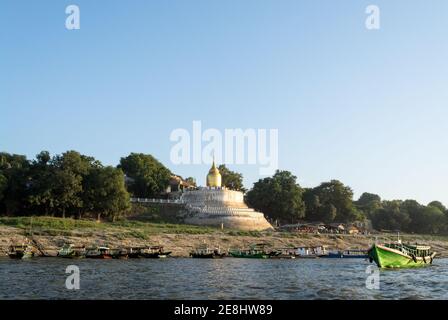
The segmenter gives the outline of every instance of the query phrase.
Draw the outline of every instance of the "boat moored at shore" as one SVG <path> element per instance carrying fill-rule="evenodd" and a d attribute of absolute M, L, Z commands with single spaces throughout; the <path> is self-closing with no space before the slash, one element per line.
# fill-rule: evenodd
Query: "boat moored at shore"
<path fill-rule="evenodd" d="M 34 250 L 32 246 L 25 244 L 21 244 L 23 245 L 11 245 L 9 248 L 8 252 L 8 256 L 12 259 L 24 259 L 31 258 L 35 256 L 35 254 Z"/>
<path fill-rule="evenodd" d="M 171 253 L 171 251 L 165 251 L 163 250 L 163 246 L 151 246 L 153 247 L 148 247 L 141 250 L 140 252 L 140 256 L 144 258 L 156 258 L 154 259 L 163 258 L 167 258 Z"/>
<path fill-rule="evenodd" d="M 229 253 L 232 257 L 239 258 L 250 258 L 267 259 L 271 257 L 279 255 L 281 253 L 278 251 L 270 251 L 266 250 L 266 244 L 260 243 L 262 244 L 255 244 L 251 245 L 249 249 L 234 249 L 229 251 Z"/>
<path fill-rule="evenodd" d="M 368 252 L 370 262 L 375 262 L 379 268 L 392 268 L 415 267 L 422 267 L 431 265 L 436 255 L 436 252 L 431 251 L 431 247 L 426 245 L 421 245 L 417 244 L 413 245 L 409 244 L 404 244 L 399 241 L 392 243 L 378 244 L 374 244 Z"/>
<path fill-rule="evenodd" d="M 226 252 L 221 252 L 220 248 L 210 248 L 206 245 L 203 245 L 198 247 L 194 250 L 190 252 L 190 257 L 195 258 L 212 258 L 210 259 L 222 258 L 226 256 Z"/>
<path fill-rule="evenodd" d="M 107 247 L 94 247 L 92 248 L 88 248 L 86 252 L 86 258 L 97 259 L 112 259 L 112 255 L 109 248 Z"/>
<path fill-rule="evenodd" d="M 313 247 L 307 246 L 304 246 L 300 247 L 296 247 L 294 248 L 295 252 L 295 256 L 298 258 L 316 258 L 320 257 L 325 256 L 328 254 L 326 246 L 317 246 Z"/>
<path fill-rule="evenodd" d="M 332 251 L 328 253 L 328 255 L 322 257 L 331 258 L 348 258 L 363 259 L 367 259 L 368 257 L 368 250 L 360 249 L 346 249 L 348 250 L 344 250 Z"/>
<path fill-rule="evenodd" d="M 83 246 L 75 246 L 72 244 L 64 244 L 62 248 L 58 251 L 57 256 L 57 257 L 66 258 L 84 258 L 86 255 L 86 248 Z"/>
<path fill-rule="evenodd" d="M 120 249 L 112 249 L 111 248 L 110 253 L 113 259 L 128 259 L 129 256 L 128 251 L 129 250 L 122 248 L 118 248 Z"/>

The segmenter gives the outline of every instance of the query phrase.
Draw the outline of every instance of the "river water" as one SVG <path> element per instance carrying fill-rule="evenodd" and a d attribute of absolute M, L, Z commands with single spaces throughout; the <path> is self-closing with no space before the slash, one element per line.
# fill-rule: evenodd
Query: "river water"
<path fill-rule="evenodd" d="M 0 258 L 0 299 L 448 299 L 448 259 L 436 259 L 433 266 L 417 269 L 384 270 L 379 272 L 379 289 L 367 289 L 366 280 L 369 275 L 366 270 L 370 263 L 361 259 L 323 259 L 269 260 L 225 258 L 212 260 L 204 259 L 170 258 L 157 260 L 149 259 L 121 260 L 95 260 L 85 259 L 75 260 L 52 258 L 39 258 L 17 261 L 6 258 Z M 67 276 L 66 267 L 71 264 L 78 266 L 80 271 L 80 290 L 68 290 L 65 285 Z"/>

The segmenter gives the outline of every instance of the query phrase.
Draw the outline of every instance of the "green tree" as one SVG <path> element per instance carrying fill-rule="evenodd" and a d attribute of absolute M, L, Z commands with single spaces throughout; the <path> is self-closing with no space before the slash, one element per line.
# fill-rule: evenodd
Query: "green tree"
<path fill-rule="evenodd" d="M 243 184 L 243 177 L 241 173 L 238 173 L 230 170 L 223 164 L 218 167 L 218 169 L 222 177 L 222 186 L 232 190 L 241 191 L 245 192 L 246 191 Z"/>
<path fill-rule="evenodd" d="M 405 200 L 401 205 L 401 209 L 409 214 L 410 220 L 411 220 L 406 231 L 410 232 L 426 234 L 435 234 L 441 232 L 445 229 L 446 217 L 443 211 L 436 205 L 425 206 L 420 204 L 414 200 Z"/>
<path fill-rule="evenodd" d="M 0 155 L 0 174 L 3 176 L 2 181 L 2 205 L 5 215 L 13 215 L 23 211 L 26 197 L 26 192 L 28 188 L 28 180 L 29 162 L 24 155 L 9 154 L 2 152 Z"/>
<path fill-rule="evenodd" d="M 428 206 L 434 207 L 438 208 L 441 212 L 447 212 L 447 208 L 439 201 L 433 201 L 429 203 Z"/>
<path fill-rule="evenodd" d="M 159 197 L 161 192 L 165 190 L 168 185 L 171 173 L 165 166 L 156 159 L 153 156 L 139 153 L 132 153 L 125 158 L 121 158 L 119 168 L 123 170 L 123 171 L 130 180 L 128 184 L 128 189 L 131 194 L 136 197 Z"/>
<path fill-rule="evenodd" d="M 346 186 L 337 180 L 332 180 L 329 182 L 325 182 L 312 189 L 309 189 L 305 192 L 304 197 L 306 208 L 306 218 L 310 221 L 319 221 L 324 217 L 327 222 L 335 221 L 344 222 L 349 222 L 357 220 L 361 218 L 360 214 L 353 205 L 353 193 L 350 187 Z M 334 213 L 333 207 L 336 211 Z"/>
<path fill-rule="evenodd" d="M 51 161 L 54 171 L 53 176 L 54 180 L 53 190 L 54 206 L 62 212 L 62 217 L 65 217 L 68 210 L 79 215 L 83 208 L 83 180 L 87 175 L 92 167 L 101 167 L 101 163 L 95 160 L 94 158 L 82 155 L 78 152 L 74 151 L 68 151 L 60 155 L 55 156 Z"/>
<path fill-rule="evenodd" d="M 446 218 L 445 214 L 440 209 L 435 206 L 427 206 L 422 209 L 422 214 L 425 223 L 420 226 L 419 231 L 426 234 L 436 234 L 440 233 L 445 230 Z"/>
<path fill-rule="evenodd" d="M 52 192 L 52 196 L 54 197 L 54 207 L 61 211 L 63 219 L 64 217 L 65 219 L 67 210 L 71 209 L 78 211 L 82 208 L 83 203 L 81 198 L 82 188 L 82 180 L 81 176 L 77 175 L 72 172 L 68 170 L 60 170 L 55 172 L 54 177 L 54 184 Z"/>
<path fill-rule="evenodd" d="M 337 214 L 337 210 L 335 206 L 333 204 L 329 203 L 325 203 L 325 204 L 319 207 L 317 220 L 327 223 L 331 223 L 336 218 Z"/>
<path fill-rule="evenodd" d="M 255 183 L 253 187 L 246 195 L 246 200 L 248 205 L 265 214 L 272 219 L 277 219 L 282 222 L 295 222 L 304 217 L 305 207 L 302 198 L 302 189 L 296 181 L 297 178 L 288 171 L 281 171 L 277 170 L 273 177 L 264 178 Z"/>
<path fill-rule="evenodd" d="M 398 200 L 391 201 L 383 201 L 381 207 L 374 212 L 373 212 L 371 217 L 373 228 L 379 230 L 391 230 L 395 231 L 398 230 L 402 231 L 407 229 L 409 224 L 411 220 L 407 211 L 403 210 L 401 206 L 402 201 Z"/>
<path fill-rule="evenodd" d="M 0 204 L 4 196 L 4 193 L 7 187 L 7 183 L 8 183 L 7 179 L 1 172 L 0 175 Z"/>
<path fill-rule="evenodd" d="M 91 212 L 96 214 L 98 222 L 100 220 L 102 215 L 112 218 L 113 222 L 117 218 L 125 214 L 130 209 L 130 196 L 126 189 L 124 179 L 124 175 L 123 170 L 107 166 L 109 167 L 96 167 L 91 169 L 85 180 L 85 188 L 86 188 L 84 201 L 86 208 Z"/>
<path fill-rule="evenodd" d="M 381 200 L 380 196 L 375 194 L 364 192 L 356 202 L 354 203 L 357 208 L 361 211 L 368 217 L 369 217 L 377 210 L 381 208 Z"/>
<path fill-rule="evenodd" d="M 51 157 L 48 151 L 43 151 L 36 156 L 36 160 L 32 161 L 30 168 L 30 181 L 27 200 L 31 210 L 34 214 L 42 212 L 46 215 L 49 215 L 51 210 L 55 207 L 55 203 L 56 199 L 54 197 L 53 187 L 56 183 L 53 168 L 50 164 Z"/>
<path fill-rule="evenodd" d="M 413 200 L 404 200 L 406 201 L 402 201 L 400 207 L 401 211 L 405 212 L 409 215 L 410 219 L 410 221 L 408 225 L 404 228 L 405 231 L 412 232 L 421 232 L 423 228 L 422 226 L 425 224 L 424 216 L 422 215 L 424 207 L 424 206 L 418 203 L 417 201 Z"/>

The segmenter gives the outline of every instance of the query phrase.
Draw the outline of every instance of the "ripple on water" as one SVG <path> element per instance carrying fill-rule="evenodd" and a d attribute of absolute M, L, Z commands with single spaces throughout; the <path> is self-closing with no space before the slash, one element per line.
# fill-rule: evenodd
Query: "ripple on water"
<path fill-rule="evenodd" d="M 243 259 L 227 259 L 205 260 L 201 259 L 129 260 L 76 260 L 54 259 L 34 259 L 27 261 L 17 261 L 0 258 L 0 299 L 444 299 L 448 298 L 448 259 L 438 259 L 433 267 L 415 269 L 381 270 L 380 275 L 380 290 L 370 290 L 365 287 L 367 262 L 355 259 L 265 260 Z M 65 268 L 70 264 L 77 264 L 81 272 L 81 291 L 70 291 L 65 288 Z"/>

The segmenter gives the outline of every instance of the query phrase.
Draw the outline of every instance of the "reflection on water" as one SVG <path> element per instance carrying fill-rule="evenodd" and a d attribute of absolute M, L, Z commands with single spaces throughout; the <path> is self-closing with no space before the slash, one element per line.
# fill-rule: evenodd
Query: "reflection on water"
<path fill-rule="evenodd" d="M 366 288 L 366 266 L 371 265 L 367 261 L 355 259 L 312 259 L 280 260 L 234 259 L 169 259 L 154 260 L 150 259 L 122 260 L 72 260 L 52 258 L 39 258 L 26 261 L 17 261 L 0 258 L 0 299 L 448 299 L 448 259 L 437 259 L 431 267 L 416 269 L 387 270 L 380 273 L 380 290 L 370 290 Z M 81 274 L 81 288 L 75 292 L 65 289 L 65 268 L 71 264 L 79 266 Z"/>

